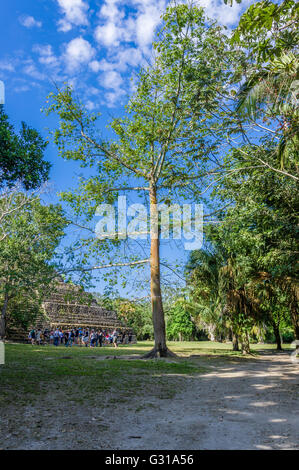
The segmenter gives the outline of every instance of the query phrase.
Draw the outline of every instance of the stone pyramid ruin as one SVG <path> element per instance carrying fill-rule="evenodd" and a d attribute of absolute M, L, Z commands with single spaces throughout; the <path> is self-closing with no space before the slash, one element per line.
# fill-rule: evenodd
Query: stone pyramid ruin
<path fill-rule="evenodd" d="M 26 341 L 28 337 L 28 333 L 31 328 L 39 328 L 43 331 L 46 329 L 50 331 L 60 327 L 64 331 L 75 328 L 102 330 L 110 331 L 115 328 L 133 334 L 132 329 L 128 327 L 117 318 L 117 314 L 113 311 L 107 310 L 101 307 L 90 293 L 86 292 L 80 287 L 69 283 L 65 283 L 60 277 L 56 281 L 56 287 L 49 297 L 43 303 L 43 308 L 44 314 L 39 316 L 34 324 L 27 330 L 14 327 L 8 328 L 8 338 L 13 340 L 22 341 Z M 136 339 L 134 335 L 131 342 L 135 342 Z"/>

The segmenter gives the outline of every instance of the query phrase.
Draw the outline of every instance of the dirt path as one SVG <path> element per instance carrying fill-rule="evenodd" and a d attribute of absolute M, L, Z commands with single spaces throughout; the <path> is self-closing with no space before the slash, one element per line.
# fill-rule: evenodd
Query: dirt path
<path fill-rule="evenodd" d="M 124 413 L 121 420 L 115 423 L 116 432 L 112 434 L 111 447 L 117 449 L 241 449 L 299 449 L 299 366 L 292 363 L 288 353 L 274 355 L 266 354 L 257 359 L 240 360 L 236 362 L 226 361 L 213 366 L 211 372 L 194 378 L 189 377 L 187 388 L 170 400 L 157 400 L 147 403 L 146 397 L 140 398 L 136 404 L 142 410 L 128 416 Z"/>
<path fill-rule="evenodd" d="M 0 447 L 6 449 L 148 449 L 159 450 L 226 449 L 299 449 L 299 365 L 293 364 L 288 353 L 276 354 L 269 352 L 257 358 L 244 359 L 220 358 L 207 360 L 203 357 L 194 360 L 197 364 L 208 368 L 208 372 L 194 376 L 167 376 L 165 392 L 158 398 L 148 389 L 155 386 L 155 377 L 144 387 L 144 391 L 133 398 L 124 397 L 125 393 L 120 383 L 113 397 L 110 393 L 96 399 L 96 406 L 90 404 L 85 395 L 81 405 L 72 402 L 65 394 L 63 381 L 45 395 L 32 403 L 21 406 L 17 404 L 8 406 L 2 413 L 0 431 Z M 169 384 L 176 389 L 176 395 L 170 399 Z"/>

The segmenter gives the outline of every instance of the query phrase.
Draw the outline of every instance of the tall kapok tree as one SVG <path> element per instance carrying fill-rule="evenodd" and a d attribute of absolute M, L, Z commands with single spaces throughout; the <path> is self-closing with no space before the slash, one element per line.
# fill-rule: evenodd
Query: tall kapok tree
<path fill-rule="evenodd" d="M 82 166 L 93 168 L 94 176 L 82 179 L 78 192 L 65 194 L 64 199 L 70 202 L 74 209 L 92 219 L 99 203 L 115 202 L 120 191 L 134 191 L 143 196 L 149 205 L 152 219 L 158 220 L 158 204 L 176 202 L 186 198 L 199 202 L 203 191 L 222 167 L 220 163 L 225 135 L 221 111 L 221 102 L 227 99 L 228 85 L 235 56 L 228 47 L 228 40 L 219 26 L 206 20 L 202 9 L 191 5 L 176 5 L 168 8 L 163 16 L 163 26 L 154 45 L 155 57 L 153 65 L 140 73 L 136 91 L 128 103 L 124 117 L 114 120 L 110 126 L 116 138 L 109 141 L 101 138 L 97 123 L 98 116 L 89 113 L 80 102 L 76 100 L 70 86 L 51 95 L 51 101 L 47 113 L 56 112 L 60 118 L 60 128 L 53 134 L 61 156 L 66 159 L 79 160 Z M 166 345 L 165 324 L 161 291 L 160 268 L 160 237 L 159 224 L 153 224 L 149 259 L 128 258 L 128 262 L 111 263 L 111 266 L 136 266 L 145 263 L 150 263 L 152 313 L 154 329 L 155 345 L 149 356 L 166 356 L 170 353 Z M 102 252 L 103 248 L 111 251 L 116 242 L 122 243 L 122 236 L 118 233 L 118 240 L 104 241 L 90 238 L 88 248 L 93 255 Z"/>

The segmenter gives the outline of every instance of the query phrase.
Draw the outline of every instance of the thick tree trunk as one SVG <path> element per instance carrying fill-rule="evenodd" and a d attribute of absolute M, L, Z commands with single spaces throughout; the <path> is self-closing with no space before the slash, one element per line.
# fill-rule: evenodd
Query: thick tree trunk
<path fill-rule="evenodd" d="M 281 351 L 282 349 L 281 337 L 280 335 L 279 326 L 275 323 L 273 323 L 273 329 L 275 337 L 277 348 L 278 351 Z"/>
<path fill-rule="evenodd" d="M 299 322 L 298 307 L 298 303 L 295 298 L 291 305 L 291 317 L 294 330 L 295 338 L 297 340 L 299 340 Z"/>
<path fill-rule="evenodd" d="M 166 342 L 166 333 L 165 322 L 161 292 L 160 275 L 160 255 L 159 250 L 160 248 L 158 224 L 156 230 L 152 230 L 151 235 L 151 251 L 150 258 L 151 280 L 151 292 L 152 314 L 155 344 L 153 349 L 142 357 L 146 358 L 174 356 L 176 355 L 167 349 Z M 151 220 L 158 221 L 157 199 L 155 186 L 151 185 L 150 196 Z"/>
<path fill-rule="evenodd" d="M 0 324 L 0 339 L 2 340 L 5 338 L 6 334 L 6 316 L 8 304 L 8 293 L 6 292 L 4 297 L 4 301 L 1 313 Z"/>
<path fill-rule="evenodd" d="M 250 354 L 250 346 L 248 333 L 246 331 L 246 333 L 242 335 L 241 345 L 242 353 L 245 354 Z"/>
<path fill-rule="evenodd" d="M 233 351 L 238 351 L 240 350 L 239 347 L 238 335 L 233 332 L 232 333 L 232 339 Z"/>

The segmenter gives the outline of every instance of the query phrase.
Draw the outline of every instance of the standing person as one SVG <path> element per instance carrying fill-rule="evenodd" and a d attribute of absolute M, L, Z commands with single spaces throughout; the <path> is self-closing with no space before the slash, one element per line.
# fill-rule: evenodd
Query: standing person
<path fill-rule="evenodd" d="M 132 332 L 129 332 L 128 337 L 128 342 L 131 343 L 132 339 Z"/>
<path fill-rule="evenodd" d="M 60 327 L 59 332 L 60 343 L 63 344 L 64 337 L 64 333 L 62 331 Z"/>
<path fill-rule="evenodd" d="M 46 343 L 46 339 L 43 331 L 41 331 L 41 345 L 45 345 Z"/>
<path fill-rule="evenodd" d="M 109 336 L 107 330 L 105 330 L 103 334 L 103 338 L 104 344 L 107 344 L 105 345 L 109 344 Z"/>
<path fill-rule="evenodd" d="M 32 345 L 34 345 L 36 336 L 35 331 L 36 330 L 32 329 L 29 334 L 28 338 L 30 339 Z"/>
<path fill-rule="evenodd" d="M 95 347 L 96 342 L 96 338 L 97 336 L 95 332 L 94 331 L 93 329 L 90 336 L 90 347 Z"/>
<path fill-rule="evenodd" d="M 85 345 L 85 347 L 88 347 L 89 338 L 89 334 L 88 329 L 86 332 L 85 330 L 85 335 L 83 337 L 83 342 Z"/>
<path fill-rule="evenodd" d="M 44 341 L 45 343 L 49 341 L 48 340 L 50 339 L 50 337 L 48 329 L 45 329 L 44 332 Z"/>
<path fill-rule="evenodd" d="M 115 328 L 112 334 L 112 342 L 115 348 L 119 347 L 118 346 L 117 341 L 118 336 L 118 332 Z"/>
<path fill-rule="evenodd" d="M 67 346 L 69 335 L 67 331 L 66 330 L 63 334 L 63 339 L 65 346 Z"/>
<path fill-rule="evenodd" d="M 79 344 L 79 332 L 78 328 L 76 328 L 74 337 L 75 343 L 75 344 Z"/>
<path fill-rule="evenodd" d="M 52 330 L 50 333 L 50 343 L 52 346 L 54 339 L 54 333 Z"/>
<path fill-rule="evenodd" d="M 54 346 L 58 346 L 59 342 L 59 331 L 60 330 L 56 329 L 53 336 L 54 338 Z"/>
<path fill-rule="evenodd" d="M 125 330 L 122 334 L 121 339 L 122 344 L 125 344 L 126 333 Z"/>
<path fill-rule="evenodd" d="M 109 343 L 112 344 L 113 342 L 113 333 L 110 332 L 112 331 L 109 331 L 108 336 Z"/>
<path fill-rule="evenodd" d="M 67 346 L 73 347 L 72 346 L 74 339 L 75 335 L 73 330 L 70 330 L 68 335 L 68 339 Z"/>
<path fill-rule="evenodd" d="M 42 333 L 40 329 L 39 328 L 36 334 L 36 342 L 39 346 L 41 343 L 41 335 Z"/>
<path fill-rule="evenodd" d="M 98 342 L 101 348 L 103 345 L 103 340 L 104 336 L 102 330 L 100 330 L 98 334 Z"/>
<path fill-rule="evenodd" d="M 78 331 L 78 338 L 80 347 L 82 346 L 83 342 L 82 343 L 83 332 L 81 326 Z"/>

